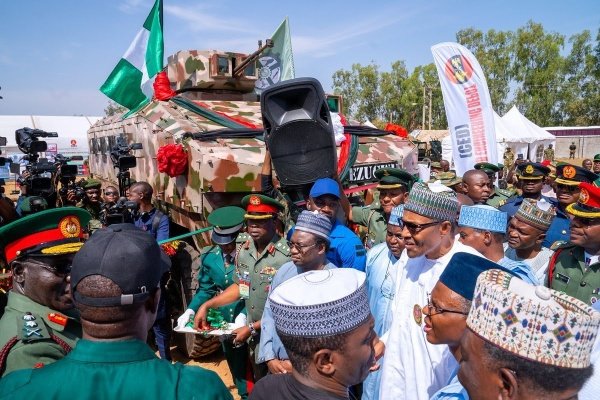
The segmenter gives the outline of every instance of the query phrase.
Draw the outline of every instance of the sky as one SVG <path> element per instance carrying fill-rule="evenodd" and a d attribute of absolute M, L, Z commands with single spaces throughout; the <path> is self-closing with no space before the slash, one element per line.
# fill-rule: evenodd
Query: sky
<path fill-rule="evenodd" d="M 309 76 L 319 79 L 327 92 L 331 90 L 333 73 L 341 68 L 350 69 L 353 63 L 367 64 L 373 61 L 386 71 L 395 60 L 404 60 L 409 69 L 432 62 L 430 47 L 440 42 L 453 41 L 458 30 L 471 27 L 482 30 L 515 30 L 531 20 L 543 24 L 544 28 L 568 36 L 589 29 L 594 38 L 600 26 L 600 0 L 556 0 L 400 1 L 313 0 L 291 1 L 221 1 L 164 0 L 164 29 L 165 57 L 179 50 L 194 49 L 213 49 L 249 53 L 257 49 L 257 40 L 269 38 L 284 18 L 289 17 L 296 77 Z M 103 115 L 108 99 L 99 89 L 140 29 L 153 4 L 153 0 L 31 0 L 19 1 L 1 0 L 0 5 L 0 103 L 0 115 Z"/>

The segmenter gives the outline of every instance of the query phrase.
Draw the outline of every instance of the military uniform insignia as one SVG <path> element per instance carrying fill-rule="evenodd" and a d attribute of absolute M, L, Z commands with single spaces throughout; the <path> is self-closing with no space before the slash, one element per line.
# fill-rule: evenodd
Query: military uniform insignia
<path fill-rule="evenodd" d="M 384 169 L 383 172 L 383 176 L 390 176 L 390 174 L 388 170 L 386 169 Z"/>
<path fill-rule="evenodd" d="M 69 238 L 78 237 L 81 232 L 81 226 L 77 217 L 73 216 L 66 216 L 59 221 L 58 227 L 61 233 L 64 237 Z"/>
<path fill-rule="evenodd" d="M 265 266 L 260 270 L 260 274 L 273 275 L 277 272 L 277 271 L 278 270 L 271 266 Z"/>
<path fill-rule="evenodd" d="M 49 313 L 48 316 L 48 320 L 59 325 L 64 327 L 67 325 L 68 319 L 67 317 L 61 314 L 57 313 Z"/>
<path fill-rule="evenodd" d="M 250 204 L 255 205 L 260 205 L 261 203 L 261 201 L 259 197 L 255 195 L 252 195 L 249 200 Z"/>
<path fill-rule="evenodd" d="M 575 177 L 576 173 L 576 169 L 572 166 L 568 165 L 570 166 L 565 166 L 563 170 L 563 176 L 566 178 L 571 178 Z"/>
<path fill-rule="evenodd" d="M 413 308 L 413 315 L 414 319 L 418 326 L 422 324 L 423 313 L 422 312 L 422 307 L 420 306 L 421 305 L 415 304 Z"/>
<path fill-rule="evenodd" d="M 586 204 L 589 200 L 589 193 L 585 188 L 581 188 L 579 199 L 578 201 L 583 204 Z"/>
<path fill-rule="evenodd" d="M 498 203 L 498 206 L 496 207 L 500 207 L 507 203 L 507 201 L 503 199 L 504 200 L 500 200 Z"/>
<path fill-rule="evenodd" d="M 531 165 L 527 165 L 527 167 L 525 169 L 525 173 L 529 174 L 533 174 L 534 170 L 533 166 Z"/>

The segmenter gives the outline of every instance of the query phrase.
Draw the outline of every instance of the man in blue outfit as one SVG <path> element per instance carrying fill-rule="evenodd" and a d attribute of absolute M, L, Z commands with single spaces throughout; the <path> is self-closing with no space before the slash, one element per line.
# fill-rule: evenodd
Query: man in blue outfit
<path fill-rule="evenodd" d="M 132 184 L 128 191 L 128 200 L 136 202 L 139 206 L 139 212 L 134 221 L 134 225 L 150 234 L 158 241 L 168 239 L 169 235 L 169 222 L 168 217 L 154 207 L 152 203 L 153 188 L 146 182 L 137 182 Z M 166 296 L 163 292 L 161 296 L 156 321 L 153 327 L 153 331 L 155 335 L 155 341 L 159 351 L 161 358 L 171 360 L 170 346 L 171 330 L 171 323 L 166 300 Z M 164 291 L 166 282 L 161 282 Z"/>
<path fill-rule="evenodd" d="M 339 184 L 335 180 L 328 178 L 321 178 L 316 181 L 310 191 L 307 206 L 308 210 L 316 211 L 328 217 L 332 223 L 332 228 L 329 236 L 330 244 L 327 254 L 327 259 L 336 266 L 342 268 L 353 268 L 364 272 L 366 263 L 366 251 L 360 240 L 356 234 L 343 224 L 338 221 L 336 217 L 340 208 L 340 200 L 341 196 Z"/>
<path fill-rule="evenodd" d="M 331 229 L 331 221 L 324 215 L 309 211 L 302 211 L 298 217 L 292 237 L 289 243 L 292 260 L 282 265 L 273 278 L 269 290 L 270 294 L 280 284 L 293 277 L 308 271 L 337 268 L 326 257 Z M 272 374 L 292 372 L 292 366 L 286 351 L 276 332 L 269 301 L 267 299 L 261 321 L 261 331 L 260 344 L 257 363 L 266 362 L 269 370 Z M 310 297 L 310 293 L 305 294 Z"/>

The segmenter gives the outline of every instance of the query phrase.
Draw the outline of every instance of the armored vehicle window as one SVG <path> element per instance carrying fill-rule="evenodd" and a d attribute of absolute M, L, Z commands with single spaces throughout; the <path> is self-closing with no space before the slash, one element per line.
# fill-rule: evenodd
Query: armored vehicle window
<path fill-rule="evenodd" d="M 93 138 L 89 140 L 89 148 L 91 153 L 96 154 L 96 147 L 95 138 L 94 140 Z"/>
<path fill-rule="evenodd" d="M 106 154 L 107 150 L 107 139 L 108 138 L 104 137 L 100 139 L 100 147 L 101 153 Z"/>
<path fill-rule="evenodd" d="M 217 69 L 217 74 L 220 75 L 224 75 L 229 74 L 229 59 L 226 57 L 222 57 L 220 56 L 216 59 L 218 60 Z"/>
<path fill-rule="evenodd" d="M 256 64 L 254 63 L 250 63 L 244 70 L 244 75 L 248 77 L 255 77 L 256 75 Z"/>

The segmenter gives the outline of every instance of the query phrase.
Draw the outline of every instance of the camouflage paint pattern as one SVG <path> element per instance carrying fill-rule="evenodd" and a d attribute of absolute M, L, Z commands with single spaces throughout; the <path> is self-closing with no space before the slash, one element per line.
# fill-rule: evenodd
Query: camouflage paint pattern
<path fill-rule="evenodd" d="M 260 192 L 260 173 L 265 153 L 264 141 L 257 139 L 229 139 L 225 138 L 203 141 L 182 138 L 185 132 L 199 133 L 220 129 L 224 127 L 171 101 L 154 101 L 135 114 L 125 119 L 118 115 L 101 119 L 88 130 L 90 149 L 89 166 L 93 176 L 107 183 L 116 184 L 118 180 L 109 154 L 117 136 L 124 135 L 128 143 L 141 143 L 144 149 L 131 151 L 138 161 L 136 166 L 130 170 L 132 180 L 149 182 L 153 187 L 155 196 L 161 208 L 168 213 L 174 222 L 191 230 L 207 226 L 206 216 L 214 209 L 226 205 L 238 204 L 243 196 L 250 192 Z M 168 70 L 172 88 L 186 91 L 177 95 L 192 101 L 197 105 L 249 127 L 262 128 L 259 99 L 252 91 L 255 78 L 246 76 L 239 78 L 210 76 L 211 62 L 215 57 L 225 55 L 231 59 L 241 62 L 245 55 L 214 51 L 182 51 L 169 58 Z M 355 165 L 396 161 L 410 172 L 415 172 L 417 160 L 414 144 L 393 134 L 381 137 L 361 137 Z M 189 157 L 187 174 L 172 178 L 158 171 L 156 153 L 159 147 L 181 141 Z M 209 244 L 207 233 L 197 245 Z M 229 93 L 224 92 L 223 88 L 229 88 Z"/>

